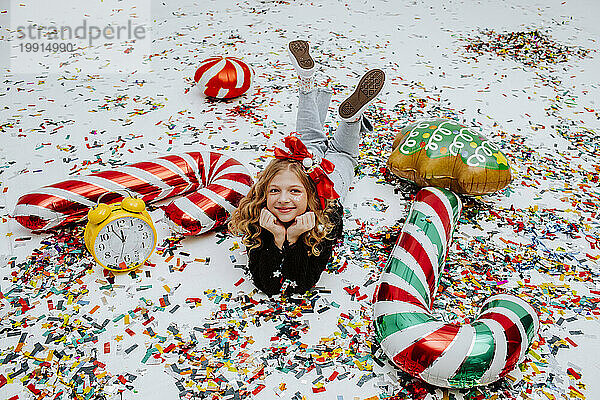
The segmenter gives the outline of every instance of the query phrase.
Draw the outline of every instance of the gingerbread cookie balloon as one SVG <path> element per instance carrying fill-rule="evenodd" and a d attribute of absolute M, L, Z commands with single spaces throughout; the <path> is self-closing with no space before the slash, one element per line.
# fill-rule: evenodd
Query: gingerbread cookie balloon
<path fill-rule="evenodd" d="M 470 129 L 454 121 L 443 119 L 431 119 L 417 122 L 404 127 L 394 140 L 392 153 L 387 162 L 388 168 L 397 176 L 411 180 L 420 186 L 434 186 L 447 188 L 457 193 L 471 195 L 479 195 L 493 193 L 507 186 L 512 178 L 507 158 L 492 142 Z"/>

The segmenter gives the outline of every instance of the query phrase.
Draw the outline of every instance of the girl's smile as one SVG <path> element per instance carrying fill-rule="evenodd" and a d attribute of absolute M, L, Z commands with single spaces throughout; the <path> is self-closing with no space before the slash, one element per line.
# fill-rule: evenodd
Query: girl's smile
<path fill-rule="evenodd" d="M 305 213 L 307 209 L 308 198 L 306 189 L 295 173 L 289 170 L 282 170 L 274 176 L 267 188 L 267 208 L 280 222 L 285 223 L 294 221 L 296 217 Z"/>

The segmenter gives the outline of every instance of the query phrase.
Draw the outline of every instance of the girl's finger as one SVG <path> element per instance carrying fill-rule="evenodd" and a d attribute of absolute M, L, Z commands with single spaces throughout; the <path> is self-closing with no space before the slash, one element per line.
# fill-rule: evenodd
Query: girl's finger
<path fill-rule="evenodd" d="M 259 219 L 262 221 L 264 221 L 267 215 L 266 212 L 267 210 L 264 208 L 263 208 L 260 213 Z"/>

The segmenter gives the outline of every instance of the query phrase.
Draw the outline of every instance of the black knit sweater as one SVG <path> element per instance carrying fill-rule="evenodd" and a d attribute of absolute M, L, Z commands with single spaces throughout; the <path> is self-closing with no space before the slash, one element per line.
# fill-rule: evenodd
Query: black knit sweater
<path fill-rule="evenodd" d="M 267 295 L 271 296 L 281 292 L 283 284 L 286 280 L 292 281 L 285 290 L 285 294 L 291 294 L 295 293 L 302 294 L 313 287 L 319 279 L 332 254 L 332 249 L 334 245 L 342 235 L 343 227 L 342 217 L 343 213 L 342 206 L 336 205 L 330 216 L 330 220 L 334 225 L 334 229 L 326 236 L 333 239 L 324 239 L 319 245 L 321 250 L 319 256 L 315 256 L 311 253 L 309 254 L 310 249 L 303 241 L 303 234 L 292 246 L 286 241 L 281 250 L 275 245 L 273 234 L 265 229 L 261 229 L 261 246 L 250 250 L 248 254 L 249 261 L 248 266 L 253 278 L 254 284 Z"/>

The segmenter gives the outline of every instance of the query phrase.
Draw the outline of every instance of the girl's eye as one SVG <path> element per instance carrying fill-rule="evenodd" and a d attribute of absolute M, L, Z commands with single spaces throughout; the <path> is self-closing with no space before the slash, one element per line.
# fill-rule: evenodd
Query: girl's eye
<path fill-rule="evenodd" d="M 272 188 L 274 189 L 271 189 L 270 188 L 269 193 L 275 193 L 279 190 Z"/>

